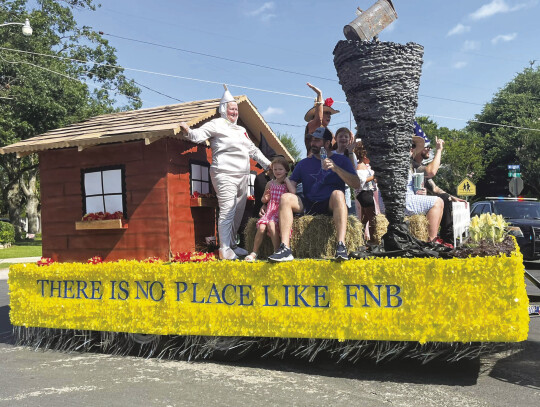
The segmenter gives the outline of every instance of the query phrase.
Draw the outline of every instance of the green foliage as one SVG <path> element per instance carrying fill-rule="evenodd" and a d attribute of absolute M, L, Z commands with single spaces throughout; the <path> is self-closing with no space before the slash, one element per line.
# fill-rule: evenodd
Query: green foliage
<path fill-rule="evenodd" d="M 23 37 L 19 26 L 7 26 L 0 28 L 0 57 L 0 147 L 101 114 L 140 107 L 139 88 L 124 76 L 122 69 L 105 66 L 99 64 L 117 65 L 116 50 L 98 33 L 87 27 L 77 25 L 72 12 L 73 8 L 95 10 L 95 0 L 0 0 L 0 22 L 22 22 L 29 17 L 33 30 L 33 36 Z M 29 181 L 22 176 L 29 171 L 35 171 L 38 165 L 37 158 L 32 156 L 19 160 L 12 154 L 0 155 L 1 211 L 8 212 L 13 219 L 18 216 L 16 208 L 24 208 L 26 197 L 16 185 Z M 34 196 L 38 193 L 35 189 L 29 192 Z"/>
<path fill-rule="evenodd" d="M 2 244 L 11 243 L 11 244 L 15 243 L 15 230 L 12 224 L 5 222 L 0 221 L 0 244 Z"/>
<path fill-rule="evenodd" d="M 301 154 L 299 149 L 291 135 L 290 135 L 286 133 L 279 133 L 278 131 L 277 136 L 282 143 L 287 149 L 293 158 L 295 162 L 299 161 L 301 157 Z"/>
<path fill-rule="evenodd" d="M 508 193 L 507 164 L 520 164 L 525 187 L 529 189 L 529 194 L 540 196 L 540 67 L 525 69 L 495 95 L 491 101 L 485 105 L 481 113 L 476 116 L 477 121 L 495 123 L 510 126 L 530 128 L 535 130 L 526 130 L 509 127 L 495 127 L 480 123 L 470 123 L 466 130 L 478 132 L 485 141 L 485 159 L 488 164 L 485 175 L 480 182 L 485 186 L 493 185 L 494 187 L 488 190 L 488 194 L 497 194 Z"/>
<path fill-rule="evenodd" d="M 451 130 L 445 127 L 439 128 L 435 122 L 426 117 L 418 117 L 417 121 L 431 141 L 431 145 L 434 146 L 436 137 L 444 140 L 445 142 L 440 168 L 434 180 L 437 185 L 442 189 L 453 195 L 456 194 L 457 185 L 466 177 L 475 182 L 483 176 L 485 171 L 484 152 L 484 142 L 480 134 L 473 131 Z"/>
<path fill-rule="evenodd" d="M 0 259 L 22 258 L 29 257 L 42 257 L 42 249 L 41 242 L 32 242 L 35 244 L 29 245 L 22 245 L 22 243 L 17 243 L 8 248 L 0 250 Z"/>
<path fill-rule="evenodd" d="M 499 243 L 503 241 L 506 236 L 506 230 L 508 226 L 502 215 L 484 213 L 483 215 L 471 217 L 471 222 L 469 230 L 470 238 L 473 243 L 478 243 L 483 240 L 489 241 L 493 243 Z"/>

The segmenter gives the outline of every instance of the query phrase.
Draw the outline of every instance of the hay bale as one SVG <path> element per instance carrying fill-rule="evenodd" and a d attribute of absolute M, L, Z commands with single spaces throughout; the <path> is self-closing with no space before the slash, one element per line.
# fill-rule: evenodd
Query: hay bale
<path fill-rule="evenodd" d="M 409 230 L 413 236 L 422 241 L 427 242 L 429 239 L 428 227 L 429 225 L 426 215 L 413 215 L 405 218 L 405 222 L 408 222 Z"/>
<path fill-rule="evenodd" d="M 250 218 L 247 223 L 244 229 L 244 233 L 245 249 L 252 253 L 255 236 L 257 231 L 256 224 L 259 218 Z M 273 244 L 269 236 L 266 233 L 258 253 L 258 259 L 265 259 L 274 252 Z"/>
<path fill-rule="evenodd" d="M 412 235 L 419 240 L 427 242 L 429 240 L 428 227 L 428 223 L 426 215 L 412 215 L 404 219 L 409 226 L 409 230 Z M 382 214 L 377 214 L 374 221 L 375 227 L 375 231 L 374 235 L 372 239 L 374 243 L 380 245 L 382 240 L 383 235 L 386 233 L 387 229 L 389 223 L 386 217 Z"/>
<path fill-rule="evenodd" d="M 293 254 L 296 258 L 317 258 L 334 257 L 337 243 L 336 238 L 336 231 L 334 226 L 332 217 L 324 215 L 310 216 L 312 215 L 305 215 L 294 219 L 291 241 L 291 247 Z M 363 235 L 363 229 L 359 219 L 355 216 L 348 216 L 345 243 L 349 251 L 355 251 L 364 244 Z"/>
<path fill-rule="evenodd" d="M 293 230 L 291 238 L 291 248 L 295 258 L 317 258 L 334 257 L 336 244 L 336 233 L 332 217 L 324 215 L 310 216 L 312 215 L 305 215 L 300 217 L 295 217 L 293 223 Z M 347 221 L 346 238 L 346 243 L 348 251 L 356 251 L 359 247 L 364 245 L 362 224 L 356 216 L 349 216 Z M 244 233 L 246 245 L 246 250 L 252 251 L 254 239 L 256 231 L 257 218 L 250 218 L 245 228 Z M 269 237 L 265 236 L 258 254 L 259 259 L 264 259 L 273 253 L 273 247 Z"/>
<path fill-rule="evenodd" d="M 371 235 L 370 237 L 374 244 L 380 245 L 382 241 L 382 238 L 387 231 L 387 230 L 389 223 L 385 215 L 383 214 L 379 214 L 375 216 L 374 221 L 374 226 L 375 232 L 372 237 Z"/>

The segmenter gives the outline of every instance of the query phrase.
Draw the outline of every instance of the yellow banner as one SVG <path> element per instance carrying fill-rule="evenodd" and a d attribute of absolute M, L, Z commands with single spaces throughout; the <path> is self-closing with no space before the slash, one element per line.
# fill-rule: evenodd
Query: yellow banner
<path fill-rule="evenodd" d="M 95 265 L 75 263 L 53 264 L 49 266 L 13 265 L 9 273 L 12 325 L 156 334 L 241 336 L 416 341 L 462 342 L 477 341 L 512 342 L 526 340 L 528 330 L 528 303 L 523 275 L 524 271 L 521 254 L 517 252 L 511 256 L 446 260 L 438 259 L 383 259 L 355 260 L 339 263 L 329 261 L 301 260 L 283 264 L 253 263 L 224 261 L 164 265 L 125 261 Z"/>

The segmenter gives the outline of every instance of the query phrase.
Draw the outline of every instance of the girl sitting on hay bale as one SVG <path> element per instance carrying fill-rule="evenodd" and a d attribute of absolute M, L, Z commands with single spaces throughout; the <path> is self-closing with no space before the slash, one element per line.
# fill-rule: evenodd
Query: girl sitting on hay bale
<path fill-rule="evenodd" d="M 263 240 L 265 232 L 269 234 L 274 247 L 275 252 L 278 248 L 280 243 L 280 239 L 278 231 L 279 211 L 279 204 L 281 196 L 286 192 L 296 193 L 296 189 L 291 183 L 287 175 L 290 170 L 289 164 L 285 158 L 281 156 L 276 156 L 271 163 L 271 169 L 274 179 L 268 182 L 266 186 L 265 191 L 261 200 L 263 204 L 267 204 L 266 211 L 257 223 L 257 230 L 254 241 L 253 250 L 245 259 L 247 261 L 255 261 L 257 257 L 257 253 Z"/>

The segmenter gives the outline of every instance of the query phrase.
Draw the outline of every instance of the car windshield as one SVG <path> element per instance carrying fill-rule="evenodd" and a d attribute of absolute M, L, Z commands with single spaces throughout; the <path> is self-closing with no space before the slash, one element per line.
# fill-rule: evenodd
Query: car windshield
<path fill-rule="evenodd" d="M 514 201 L 502 201 L 500 202 L 494 202 L 494 212 L 501 215 L 506 218 L 533 219 L 540 219 L 540 202 Z"/>

